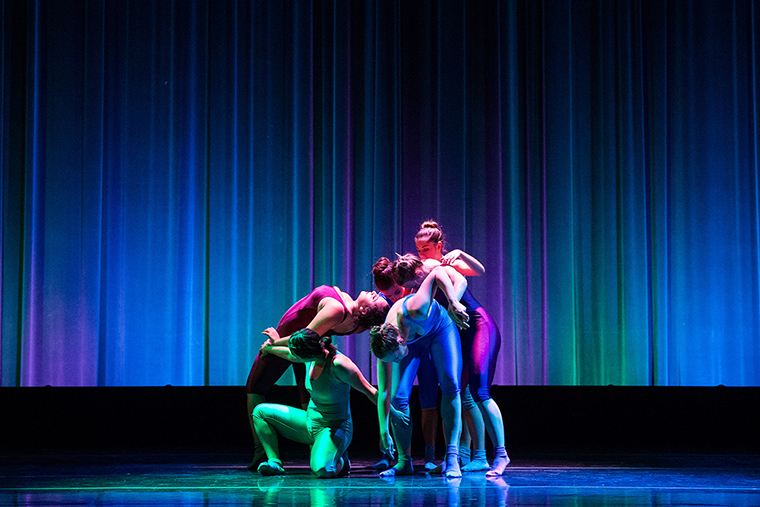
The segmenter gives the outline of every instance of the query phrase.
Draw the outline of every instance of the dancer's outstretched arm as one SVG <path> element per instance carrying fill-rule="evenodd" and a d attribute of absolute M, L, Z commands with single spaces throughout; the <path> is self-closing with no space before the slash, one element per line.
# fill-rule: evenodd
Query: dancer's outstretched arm
<path fill-rule="evenodd" d="M 450 273 L 447 272 L 445 266 L 436 266 L 425 278 L 415 294 L 409 297 L 406 302 L 406 310 L 413 319 L 418 317 L 427 315 L 433 300 L 433 292 L 434 284 L 441 288 L 449 301 L 450 307 L 454 309 L 455 323 L 458 325 L 465 325 L 469 318 L 464 307 L 459 301 L 461 294 L 457 294 L 451 281 Z M 466 287 L 466 280 L 463 276 L 459 275 L 464 282 L 464 287 Z M 459 282 L 459 287 L 463 292 L 462 282 Z"/>
<path fill-rule="evenodd" d="M 375 404 L 377 404 L 378 398 L 378 390 L 368 382 L 359 369 L 351 359 L 344 355 L 338 355 L 333 360 L 333 367 L 337 377 L 342 381 L 366 396 Z"/>
<path fill-rule="evenodd" d="M 297 356 L 293 355 L 287 345 L 269 345 L 265 343 L 261 348 L 261 352 L 263 355 L 270 354 L 275 355 L 282 358 L 294 363 L 300 363 L 307 362 Z"/>
<path fill-rule="evenodd" d="M 344 306 L 334 298 L 325 298 L 320 304 L 320 307 L 316 315 L 306 327 L 314 331 L 320 336 L 322 336 L 341 323 L 344 317 Z M 261 352 L 265 352 L 264 347 L 268 345 L 286 346 L 291 335 L 281 337 L 274 327 L 270 327 L 261 332 L 270 338 L 264 342 L 261 348 Z"/>
<path fill-rule="evenodd" d="M 465 276 L 479 276 L 485 274 L 485 267 L 476 258 L 459 249 L 455 249 L 442 256 L 442 264 L 451 266 Z"/>
<path fill-rule="evenodd" d="M 385 449 L 390 449 L 389 455 L 393 453 L 393 442 L 390 431 L 390 406 L 391 396 L 390 396 L 392 380 L 392 364 L 383 362 L 378 360 L 377 363 L 378 383 L 377 398 L 377 408 L 380 437 L 381 446 Z"/>

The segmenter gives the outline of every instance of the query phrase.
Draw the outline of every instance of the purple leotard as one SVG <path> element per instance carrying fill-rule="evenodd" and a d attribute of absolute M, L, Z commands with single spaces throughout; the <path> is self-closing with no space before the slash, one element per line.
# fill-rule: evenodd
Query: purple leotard
<path fill-rule="evenodd" d="M 495 372 L 496 360 L 500 349 L 501 337 L 498 328 L 492 318 L 468 290 L 466 289 L 460 301 L 464 305 L 469 316 L 469 328 L 464 330 L 459 329 L 464 363 L 462 378 L 463 387 L 469 385 L 469 389 L 476 402 L 484 401 L 491 398 L 490 389 Z"/>
<path fill-rule="evenodd" d="M 501 339 L 499 330 L 492 318 L 474 297 L 467 288 L 459 301 L 464 305 L 469 316 L 469 328 L 465 330 L 459 329 L 463 357 L 462 388 L 468 387 L 475 401 L 484 401 L 491 398 L 490 389 L 495 372 L 496 360 L 500 349 Z M 435 298 L 445 309 L 448 304 L 444 294 L 440 290 L 435 293 Z M 419 381 L 427 386 L 431 380 Z"/>
<path fill-rule="evenodd" d="M 265 395 L 288 368 L 291 364 L 294 369 L 294 373 L 301 403 L 305 405 L 309 400 L 309 396 L 305 386 L 305 368 L 303 363 L 292 363 L 284 359 L 271 354 L 264 355 L 258 354 L 249 373 L 246 385 L 246 393 Z M 334 286 L 322 285 L 314 289 L 306 296 L 289 308 L 282 317 L 276 329 L 281 337 L 288 336 L 299 330 L 306 328 L 317 314 L 320 302 L 327 297 L 338 300 L 343 306 L 344 310 L 343 322 L 350 314 L 338 290 Z M 359 329 L 359 325 L 350 332 L 339 333 L 331 330 L 323 335 L 348 335 L 353 334 Z"/>

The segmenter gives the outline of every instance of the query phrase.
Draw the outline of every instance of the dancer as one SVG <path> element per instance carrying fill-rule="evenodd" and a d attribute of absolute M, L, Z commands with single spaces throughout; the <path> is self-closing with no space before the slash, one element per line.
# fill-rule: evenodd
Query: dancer
<path fill-rule="evenodd" d="M 296 442 L 311 445 L 310 462 L 311 471 L 319 478 L 329 478 L 342 476 L 348 473 L 350 466 L 346 451 L 354 434 L 349 400 L 352 387 L 367 396 L 373 403 L 377 404 L 377 391 L 365 378 L 351 359 L 337 351 L 329 336 L 322 338 L 314 330 L 304 329 L 291 334 L 287 346 L 266 344 L 264 350 L 288 361 L 304 363 L 307 371 L 305 383 L 311 398 L 306 410 L 279 404 L 265 403 L 257 405 L 253 412 L 254 427 L 268 459 L 258 466 L 258 471 L 263 475 L 281 475 L 285 473 L 279 453 L 277 433 Z"/>
<path fill-rule="evenodd" d="M 375 285 L 382 295 L 388 300 L 391 305 L 397 301 L 402 297 L 409 294 L 410 291 L 399 285 L 396 280 L 393 272 L 394 264 L 386 257 L 382 257 L 377 260 L 373 266 L 372 272 Z"/>
<path fill-rule="evenodd" d="M 463 385 L 468 386 L 473 398 L 485 421 L 485 427 L 494 446 L 494 463 L 489 469 L 485 451 L 485 436 L 482 430 L 471 432 L 476 443 L 471 463 L 463 467 L 463 471 L 488 470 L 487 476 L 501 476 L 510 461 L 505 448 L 504 422 L 499 407 L 489 394 L 495 371 L 496 360 L 500 347 L 501 339 L 499 331 L 494 321 L 467 289 L 463 294 L 462 303 L 466 306 L 469 317 L 469 328 L 460 332 L 464 360 Z M 444 235 L 437 223 L 433 220 L 424 222 L 415 237 L 415 245 L 423 262 L 435 261 L 452 267 L 462 274 L 468 276 L 480 276 L 486 271 L 483 265 L 473 257 L 460 250 L 454 250 L 444 255 Z"/>
<path fill-rule="evenodd" d="M 374 264 L 372 269 L 373 279 L 376 287 L 391 306 L 402 297 L 409 294 L 409 290 L 402 287 L 397 283 L 393 272 L 394 264 L 386 257 L 380 257 Z M 381 438 L 381 457 L 379 461 L 373 465 L 373 469 L 381 471 L 388 469 L 391 465 L 394 457 L 394 449 L 391 447 L 385 447 Z M 389 435 L 390 433 L 387 427 L 380 431 L 381 435 Z"/>
<path fill-rule="evenodd" d="M 438 388 L 437 373 L 431 357 L 427 354 L 421 358 L 417 376 L 418 382 L 418 395 L 421 411 L 421 420 L 422 430 L 425 446 L 425 469 L 429 471 L 436 469 L 435 456 L 435 447 L 438 425 Z M 410 290 L 400 286 L 396 280 L 394 272 L 395 263 L 391 262 L 387 257 L 381 257 L 374 265 L 372 271 L 376 288 L 393 304 L 402 297 L 409 294 Z M 382 451 L 381 459 L 372 467 L 377 470 L 384 470 L 390 467 L 393 460 L 393 454 L 386 449 Z M 462 439 L 469 435 L 467 427 L 463 425 L 462 432 Z"/>
<path fill-rule="evenodd" d="M 294 364 L 284 359 L 267 353 L 266 345 L 286 345 L 291 334 L 300 329 L 307 328 L 316 332 L 319 336 L 332 335 L 348 335 L 362 333 L 372 326 L 382 323 L 390 307 L 387 301 L 374 292 L 362 292 L 354 299 L 337 287 L 322 285 L 294 304 L 282 317 L 276 329 L 268 327 L 263 333 L 270 337 L 263 345 L 253 364 L 246 383 L 247 401 L 247 412 L 254 442 L 254 456 L 248 468 L 255 471 L 264 458 L 264 451 L 259 442 L 253 425 L 252 414 L 256 405 L 265 401 L 265 396 L 291 364 L 293 364 L 294 372 L 302 408 L 306 408 L 309 398 L 304 384 L 305 370 L 302 364 Z"/>
<path fill-rule="evenodd" d="M 403 297 L 392 306 L 383 325 L 374 327 L 370 331 L 372 352 L 378 357 L 378 412 L 380 429 L 386 428 L 389 415 L 398 454 L 397 465 L 381 473 L 381 477 L 413 474 L 411 458 L 411 416 L 409 408 L 409 398 L 421 357 L 425 354 L 431 353 L 437 368 L 442 394 L 441 413 L 449 444 L 443 471 L 448 478 L 461 477 L 458 460 L 458 445 L 461 429 L 461 401 L 460 397 L 461 363 L 461 349 L 455 324 L 465 326 L 467 317 L 458 299 L 466 287 L 466 280 L 456 272 L 452 276 L 443 265 L 434 269 L 425 277 L 416 293 Z M 434 283 L 441 288 L 449 300 L 449 314 L 433 298 Z M 458 277 L 457 282 L 452 285 L 451 276 Z M 384 401 L 390 396 L 390 408 Z M 398 282 L 408 287 L 399 277 Z"/>
<path fill-rule="evenodd" d="M 421 361 L 417 376 L 422 418 L 421 422 L 426 439 L 425 444 L 425 470 L 435 473 L 439 466 L 435 464 L 435 435 L 437 431 L 437 374 L 432 360 L 428 358 Z M 467 424 L 463 424 L 459 445 L 460 463 L 463 471 L 487 470 L 489 465 L 485 459 L 473 464 L 470 459 L 471 434 L 480 435 L 483 440 L 482 444 L 484 448 L 485 428 L 483 418 L 471 395 L 468 386 L 464 383 L 461 394 L 464 420 Z M 423 262 L 420 258 L 411 254 L 400 255 L 393 265 L 395 277 L 401 280 L 418 280 L 436 266 L 440 266 L 441 262 L 430 259 Z M 447 305 L 447 299 L 441 291 L 434 291 L 434 298 L 442 305 Z M 448 273 L 456 274 L 458 270 L 452 267 L 447 269 Z M 413 293 L 416 289 L 414 283 L 408 283 Z M 454 284 L 457 278 L 452 278 Z M 465 290 L 465 295 L 470 292 Z"/>

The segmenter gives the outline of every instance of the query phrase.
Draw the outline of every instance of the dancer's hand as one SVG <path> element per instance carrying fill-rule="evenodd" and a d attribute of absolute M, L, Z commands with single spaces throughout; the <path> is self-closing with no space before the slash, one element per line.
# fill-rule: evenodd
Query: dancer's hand
<path fill-rule="evenodd" d="M 455 249 L 443 255 L 441 260 L 441 264 L 445 266 L 448 265 L 452 265 L 460 256 L 462 252 L 460 249 Z"/>
<path fill-rule="evenodd" d="M 381 440 L 381 453 L 386 454 L 392 459 L 395 454 L 395 448 L 394 444 L 393 439 L 389 437 L 387 442 L 382 442 Z"/>
<path fill-rule="evenodd" d="M 268 336 L 268 339 L 263 342 L 260 348 L 260 354 L 263 356 L 269 352 L 266 349 L 266 347 L 275 345 L 275 341 L 279 339 L 280 336 L 276 329 L 272 327 L 266 329 L 261 333 Z"/>
<path fill-rule="evenodd" d="M 457 301 L 451 301 L 447 312 L 455 324 L 459 329 L 468 329 L 469 327 L 468 321 L 470 316 L 466 313 L 466 309 L 464 305 Z"/>

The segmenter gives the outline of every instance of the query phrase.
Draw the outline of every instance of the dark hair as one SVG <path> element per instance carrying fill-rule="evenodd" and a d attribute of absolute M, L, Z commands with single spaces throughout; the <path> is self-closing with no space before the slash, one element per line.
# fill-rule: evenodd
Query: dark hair
<path fill-rule="evenodd" d="M 357 319 L 358 324 L 362 327 L 366 329 L 383 323 L 390 309 L 390 302 L 384 297 L 375 304 L 367 305 L 364 310 L 359 312 Z M 384 301 L 382 305 L 379 301 Z"/>
<path fill-rule="evenodd" d="M 399 335 L 398 329 L 390 323 L 385 323 L 380 326 L 375 326 L 370 329 L 370 347 L 375 356 L 381 359 L 389 353 L 393 352 L 399 348 L 399 345 L 397 339 Z"/>
<path fill-rule="evenodd" d="M 427 220 L 421 224 L 420 229 L 415 236 L 415 242 L 421 241 L 423 242 L 444 243 L 444 235 L 442 230 L 436 221 L 432 220 Z"/>
<path fill-rule="evenodd" d="M 336 353 L 336 349 L 330 336 L 321 337 L 314 331 L 308 328 L 304 328 L 292 334 L 288 341 L 288 346 L 292 353 L 303 359 L 309 359 L 318 357 L 323 355 L 325 350 L 328 350 L 328 355 L 332 355 Z"/>
<path fill-rule="evenodd" d="M 392 287 L 396 282 L 393 272 L 393 263 L 386 257 L 380 257 L 373 266 L 372 272 L 374 279 L 374 283 L 379 290 L 384 291 Z"/>
<path fill-rule="evenodd" d="M 393 264 L 393 269 L 394 277 L 399 285 L 403 285 L 417 278 L 417 270 L 422 269 L 423 263 L 416 255 L 409 253 L 403 255 L 399 255 L 397 259 Z"/>

